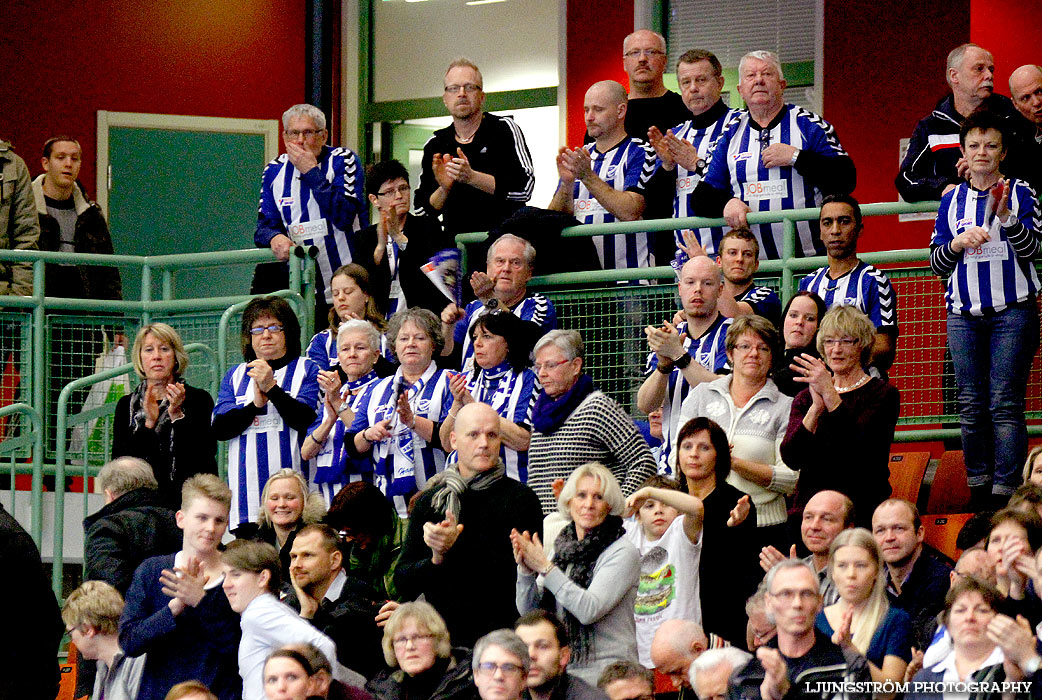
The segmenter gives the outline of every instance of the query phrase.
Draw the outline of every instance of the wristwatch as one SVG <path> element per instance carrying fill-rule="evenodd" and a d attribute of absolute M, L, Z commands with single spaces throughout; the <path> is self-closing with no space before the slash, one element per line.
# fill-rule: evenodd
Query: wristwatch
<path fill-rule="evenodd" d="M 705 169 L 706 169 L 707 163 L 705 159 L 701 157 L 697 159 L 696 164 L 695 173 L 700 174 L 704 173 Z"/>
<path fill-rule="evenodd" d="M 498 298 L 494 297 L 485 302 L 485 308 L 489 311 L 495 311 L 499 309 L 500 302 Z"/>
<path fill-rule="evenodd" d="M 802 151 L 800 150 L 802 149 L 796 149 L 791 159 L 790 164 L 791 166 L 795 166 L 797 160 Z"/>

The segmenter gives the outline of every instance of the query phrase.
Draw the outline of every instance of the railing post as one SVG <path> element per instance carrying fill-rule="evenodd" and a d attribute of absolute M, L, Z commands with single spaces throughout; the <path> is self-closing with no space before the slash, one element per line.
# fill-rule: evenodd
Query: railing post
<path fill-rule="evenodd" d="M 141 274 L 141 300 L 142 304 L 141 321 L 142 325 L 146 325 L 151 322 L 151 314 L 146 305 L 151 299 L 152 270 L 150 265 L 146 263 L 142 265 Z"/>
<path fill-rule="evenodd" d="M 162 283 L 162 298 L 165 302 L 173 299 L 173 277 L 174 271 L 170 268 L 163 268 L 161 277 Z"/>
<path fill-rule="evenodd" d="M 783 240 L 783 251 L 782 260 L 783 264 L 781 284 L 781 300 L 783 307 L 794 294 L 793 282 L 794 276 L 791 264 L 795 256 L 796 222 L 790 218 L 785 218 L 783 223 L 784 227 Z"/>
<path fill-rule="evenodd" d="M 45 290 L 45 265 L 43 260 L 33 260 L 33 294 L 34 298 L 33 321 L 31 336 L 31 360 L 32 404 L 38 412 L 39 423 L 33 449 L 33 461 L 34 467 L 31 486 L 32 536 L 39 546 L 42 541 L 42 470 L 44 442 L 45 388 L 45 372 L 47 365 L 45 360 L 46 310 L 44 306 Z"/>

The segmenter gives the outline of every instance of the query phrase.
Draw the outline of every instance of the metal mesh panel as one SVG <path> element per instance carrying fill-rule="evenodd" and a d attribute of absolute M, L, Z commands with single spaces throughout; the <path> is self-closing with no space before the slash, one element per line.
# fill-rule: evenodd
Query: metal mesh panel
<path fill-rule="evenodd" d="M 32 403 L 31 342 L 32 315 L 28 313 L 12 312 L 0 313 L 0 407 L 19 402 Z M 21 420 L 17 415 L 0 419 L 0 440 L 17 437 Z M 5 459 L 16 458 L 20 459 L 29 457 L 28 447 L 5 454 Z"/>
<path fill-rule="evenodd" d="M 216 353 L 218 349 L 218 337 L 221 312 L 208 312 L 204 313 L 187 313 L 153 318 L 154 321 L 160 321 L 171 325 L 181 336 L 185 344 L 196 343 L 204 343 Z M 219 382 L 220 378 L 220 368 L 214 365 L 207 355 L 200 352 L 190 353 L 190 363 L 184 379 L 191 385 L 209 390 L 212 378 Z M 225 359 L 226 367 L 241 362 L 242 358 L 239 343 L 239 327 L 241 323 L 241 314 L 234 314 L 229 322 L 229 342 L 228 355 Z"/>

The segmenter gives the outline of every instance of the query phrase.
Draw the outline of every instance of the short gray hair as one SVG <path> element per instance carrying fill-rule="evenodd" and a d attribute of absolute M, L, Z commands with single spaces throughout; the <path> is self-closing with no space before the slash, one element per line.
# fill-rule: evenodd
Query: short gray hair
<path fill-rule="evenodd" d="M 343 337 L 352 333 L 361 332 L 365 334 L 371 348 L 375 352 L 380 352 L 380 333 L 370 322 L 360 319 L 351 319 L 340 324 L 338 328 L 336 345 L 338 350 Z"/>
<path fill-rule="evenodd" d="M 799 558 L 796 559 L 786 558 L 773 566 L 768 572 L 763 582 L 764 589 L 767 594 L 770 594 L 773 582 L 778 572 L 790 569 L 803 568 L 809 572 L 817 582 L 818 578 L 817 573 L 809 562 Z"/>
<path fill-rule="evenodd" d="M 123 456 L 112 460 L 103 466 L 97 477 L 99 487 L 104 491 L 109 491 L 116 497 L 140 488 L 158 489 L 158 484 L 151 466 L 145 461 L 137 457 Z"/>
<path fill-rule="evenodd" d="M 472 658 L 472 669 L 475 673 L 478 669 L 485 651 L 492 646 L 496 646 L 517 657 L 521 662 L 523 670 L 527 674 L 531 665 L 531 660 L 527 646 L 513 630 L 503 628 L 495 630 L 478 639 L 474 646 Z"/>
<path fill-rule="evenodd" d="M 284 130 L 289 128 L 289 122 L 292 117 L 301 117 L 310 119 L 318 129 L 322 130 L 326 129 L 326 118 L 323 112 L 317 107 L 310 104 L 303 103 L 292 106 L 283 113 L 282 120 Z"/>
<path fill-rule="evenodd" d="M 553 345 L 560 349 L 569 360 L 577 358 L 584 359 L 584 346 L 582 338 L 578 331 L 572 330 L 557 329 L 549 332 L 536 343 L 533 350 L 533 356 L 538 354 L 541 349 L 549 345 Z"/>
<path fill-rule="evenodd" d="M 470 68 L 477 74 L 478 78 L 479 88 L 483 89 L 483 77 L 479 68 L 472 60 L 464 56 L 459 56 L 451 61 L 445 73 L 446 76 L 453 68 L 462 67 Z"/>
<path fill-rule="evenodd" d="M 597 462 L 589 462 L 576 468 L 568 478 L 558 499 L 558 511 L 568 522 L 572 521 L 568 503 L 576 495 L 578 482 L 585 477 L 593 477 L 600 483 L 602 497 L 609 506 L 611 514 L 622 516 L 625 508 L 625 500 L 618 482 L 614 475 L 603 465 Z"/>
<path fill-rule="evenodd" d="M 693 688 L 695 684 L 695 679 L 698 672 L 708 672 L 718 667 L 724 663 L 730 664 L 732 674 L 744 668 L 753 657 L 750 653 L 736 647 L 726 647 L 708 649 L 701 654 L 691 663 L 689 671 L 689 682 Z"/>
<path fill-rule="evenodd" d="M 974 43 L 965 43 L 956 47 L 949 52 L 946 62 L 945 78 L 949 85 L 951 85 L 950 70 L 960 70 L 966 51 L 970 48 L 977 48 L 991 55 L 991 52 Z"/>
<path fill-rule="evenodd" d="M 412 322 L 426 334 L 432 342 L 434 359 L 439 356 L 444 345 L 444 338 L 442 333 L 440 319 L 432 312 L 423 308 L 413 307 L 396 312 L 391 318 L 388 325 L 387 335 L 390 347 L 396 358 L 395 340 L 404 325 L 408 322 Z"/>
<path fill-rule="evenodd" d="M 523 256 L 530 270 L 533 270 L 536 257 L 536 250 L 529 241 L 513 234 L 508 233 L 498 237 L 490 246 L 486 258 L 486 264 L 490 266 L 495 249 L 503 242 L 513 242 L 523 245 Z"/>
<path fill-rule="evenodd" d="M 784 80 L 784 75 L 779 56 L 773 52 L 765 50 L 755 50 L 747 53 L 740 59 L 738 70 L 740 78 L 744 64 L 748 59 L 757 59 L 774 66 L 778 72 L 779 80 Z"/>

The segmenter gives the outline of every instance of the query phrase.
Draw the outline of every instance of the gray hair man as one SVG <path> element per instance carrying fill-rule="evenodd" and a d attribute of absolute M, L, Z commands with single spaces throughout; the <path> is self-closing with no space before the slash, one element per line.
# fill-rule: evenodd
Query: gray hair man
<path fill-rule="evenodd" d="M 527 686 L 526 682 L 531 662 L 527 646 L 516 633 L 508 629 L 497 629 L 478 639 L 473 650 L 472 665 L 475 685 L 481 700 L 521 700 Z"/>
<path fill-rule="evenodd" d="M 690 687 L 689 673 L 692 663 L 709 647 L 709 641 L 700 625 L 690 620 L 672 619 L 662 623 L 656 632 L 651 647 L 651 659 L 657 672 L 669 677 L 675 688 L 680 689 Z"/>

